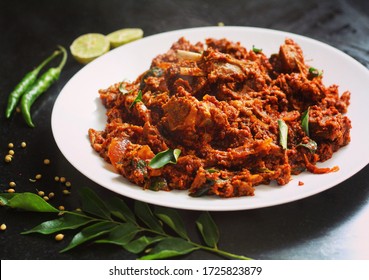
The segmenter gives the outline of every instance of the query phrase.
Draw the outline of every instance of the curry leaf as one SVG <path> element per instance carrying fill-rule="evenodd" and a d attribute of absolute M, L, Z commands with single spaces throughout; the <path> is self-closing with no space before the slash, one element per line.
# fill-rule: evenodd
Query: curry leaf
<path fill-rule="evenodd" d="M 310 67 L 308 70 L 310 75 L 313 77 L 319 77 L 323 75 L 323 71 L 321 71 L 313 67 Z"/>
<path fill-rule="evenodd" d="M 160 236 L 151 237 L 143 236 L 142 236 L 135 240 L 134 240 L 127 244 L 123 245 L 124 248 L 128 251 L 132 253 L 137 254 L 143 251 L 146 247 L 150 245 L 158 242 L 164 239 L 166 237 Z"/>
<path fill-rule="evenodd" d="M 65 213 L 61 218 L 44 222 L 30 230 L 23 232 L 22 234 L 36 233 L 47 234 L 51 234 L 60 231 L 71 229 L 75 229 L 85 225 L 93 221 L 93 218 L 87 216 L 81 215 L 77 215 L 69 213 Z"/>
<path fill-rule="evenodd" d="M 122 93 L 124 95 L 129 93 L 132 91 L 128 91 L 125 87 L 123 82 L 122 81 L 119 85 L 119 89 L 118 87 L 120 93 Z"/>
<path fill-rule="evenodd" d="M 62 250 L 61 251 L 61 252 L 65 252 L 90 240 L 98 237 L 107 233 L 111 231 L 116 227 L 117 227 L 117 224 L 111 222 L 103 221 L 102 222 L 98 222 L 85 228 L 75 235 L 72 240 L 67 247 Z"/>
<path fill-rule="evenodd" d="M 154 169 L 160 168 L 164 166 L 169 163 L 176 164 L 181 151 L 180 149 L 167 149 L 167 150 L 160 152 L 153 157 L 149 163 L 149 167 L 153 168 Z"/>
<path fill-rule="evenodd" d="M 136 223 L 136 220 L 134 215 L 125 202 L 117 197 L 114 197 L 108 201 L 107 206 L 108 207 L 111 214 L 117 218 L 118 218 L 126 222 L 129 222 Z"/>
<path fill-rule="evenodd" d="M 310 136 L 309 131 L 309 116 L 310 110 L 309 112 L 310 107 L 308 107 L 308 109 L 302 114 L 301 121 L 301 126 L 303 130 L 307 136 Z M 316 152 L 317 148 L 317 144 L 314 140 L 310 139 L 309 140 L 307 143 L 301 143 L 296 146 L 302 146 L 308 149 L 313 153 Z"/>
<path fill-rule="evenodd" d="M 0 205 L 3 206 L 7 206 L 9 199 L 10 199 L 16 195 L 18 195 L 18 193 L 0 193 Z"/>
<path fill-rule="evenodd" d="M 176 210 L 168 208 L 162 207 L 156 207 L 154 212 L 157 217 L 171 228 L 181 237 L 188 240 L 189 238 L 186 231 L 184 223 L 181 217 Z"/>
<path fill-rule="evenodd" d="M 146 260 L 163 259 L 178 256 L 187 254 L 195 250 L 197 250 L 201 248 L 195 246 L 189 242 L 180 238 L 170 237 L 168 237 L 159 242 L 148 254 L 140 258 L 141 259 Z"/>
<path fill-rule="evenodd" d="M 287 145 L 288 131 L 288 127 L 286 123 L 281 119 L 278 119 L 279 137 L 279 142 L 283 149 L 287 149 Z"/>
<path fill-rule="evenodd" d="M 301 121 L 301 125 L 303 130 L 308 137 L 309 135 L 309 108 L 302 114 Z"/>
<path fill-rule="evenodd" d="M 136 215 L 140 218 L 141 221 L 151 229 L 160 233 L 164 233 L 164 232 L 160 223 L 156 217 L 153 214 L 150 208 L 146 203 L 138 201 L 136 201 L 135 204 L 135 211 Z"/>
<path fill-rule="evenodd" d="M 97 217 L 110 219 L 110 214 L 109 210 L 105 204 L 94 191 L 88 188 L 85 188 L 81 190 L 81 199 L 83 211 L 97 216 Z"/>
<path fill-rule="evenodd" d="M 6 206 L 20 210 L 28 211 L 33 212 L 54 212 L 56 213 L 60 211 L 47 202 L 42 198 L 36 194 L 27 192 L 22 193 L 15 193 L 10 195 L 6 194 L 2 194 L 0 195 L 2 198 L 0 202 Z"/>
<path fill-rule="evenodd" d="M 133 102 L 131 104 L 129 108 L 132 108 L 137 102 L 141 102 L 142 100 L 142 92 L 143 91 L 139 90 L 137 95 Z"/>
<path fill-rule="evenodd" d="M 315 153 L 318 147 L 317 143 L 314 140 L 310 139 L 309 140 L 307 143 L 301 143 L 296 146 L 302 146 L 308 149 L 311 153 Z"/>
<path fill-rule="evenodd" d="M 208 212 L 203 212 L 199 217 L 196 222 L 197 227 L 199 230 L 206 244 L 210 247 L 216 248 L 219 240 L 219 231 L 215 223 Z"/>
<path fill-rule="evenodd" d="M 118 226 L 112 230 L 109 234 L 106 239 L 103 239 L 95 241 L 97 243 L 108 243 L 118 245 L 125 245 L 131 241 L 140 230 L 137 227 L 137 226 L 131 223 L 125 223 Z"/>
<path fill-rule="evenodd" d="M 253 52 L 257 53 L 261 53 L 262 52 L 262 48 L 258 48 L 253 45 L 252 48 Z"/>

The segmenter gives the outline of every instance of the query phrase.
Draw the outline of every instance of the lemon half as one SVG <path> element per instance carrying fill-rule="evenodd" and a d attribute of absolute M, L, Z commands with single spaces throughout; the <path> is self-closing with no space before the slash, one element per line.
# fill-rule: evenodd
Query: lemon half
<path fill-rule="evenodd" d="M 109 34 L 106 36 L 110 42 L 112 48 L 115 48 L 122 45 L 139 39 L 143 37 L 143 30 L 139 28 L 125 28 L 113 32 Z"/>
<path fill-rule="evenodd" d="M 86 64 L 90 62 L 96 58 L 102 55 L 110 50 L 110 43 L 106 36 L 102 34 L 96 33 L 89 33 L 80 36 L 74 40 L 70 48 L 71 53 L 76 60 L 81 63 Z"/>

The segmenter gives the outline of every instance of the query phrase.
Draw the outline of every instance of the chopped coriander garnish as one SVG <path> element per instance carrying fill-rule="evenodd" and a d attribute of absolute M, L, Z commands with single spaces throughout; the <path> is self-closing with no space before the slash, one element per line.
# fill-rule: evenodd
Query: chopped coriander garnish
<path fill-rule="evenodd" d="M 310 67 L 309 70 L 310 75 L 313 77 L 318 77 L 323 75 L 323 71 L 321 71 L 313 67 Z"/>
<path fill-rule="evenodd" d="M 262 52 L 262 48 L 258 48 L 253 45 L 252 50 L 254 51 L 252 52 L 258 53 Z"/>

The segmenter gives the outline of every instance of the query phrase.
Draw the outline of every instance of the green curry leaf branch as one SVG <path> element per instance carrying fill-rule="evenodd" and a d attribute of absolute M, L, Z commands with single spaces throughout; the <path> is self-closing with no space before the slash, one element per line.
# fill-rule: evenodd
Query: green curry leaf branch
<path fill-rule="evenodd" d="M 134 254 L 138 254 L 140 259 L 163 259 L 185 255 L 198 250 L 204 250 L 228 258 L 246 260 L 250 258 L 218 249 L 219 235 L 219 230 L 208 212 L 203 212 L 195 222 L 204 243 L 200 244 L 191 240 L 182 218 L 177 210 L 158 206 L 154 207 L 142 202 L 136 201 L 132 211 L 123 200 L 115 197 L 108 201 L 104 201 L 90 189 L 82 189 L 80 196 L 83 211 L 60 211 L 34 193 L 8 193 L 0 194 L 0 204 L 7 207 L 17 210 L 35 212 L 54 213 L 59 216 L 55 219 L 46 221 L 21 234 L 39 234 L 48 235 L 72 230 L 77 231 L 67 246 L 61 250 L 61 253 L 77 248 L 87 243 L 106 244 L 116 245 Z"/>

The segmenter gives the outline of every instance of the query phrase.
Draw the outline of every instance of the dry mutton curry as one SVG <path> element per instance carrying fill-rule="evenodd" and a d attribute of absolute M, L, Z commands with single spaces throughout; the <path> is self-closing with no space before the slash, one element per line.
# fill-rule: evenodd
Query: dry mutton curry
<path fill-rule="evenodd" d="M 192 196 L 214 195 L 225 198 L 254 195 L 255 186 L 275 181 L 280 185 L 288 184 L 293 176 L 302 172 L 323 173 L 337 171 L 339 167 L 319 168 L 315 164 L 330 159 L 333 153 L 350 142 L 351 121 L 345 114 L 350 103 L 350 92 L 346 91 L 340 95 L 337 85 L 324 86 L 322 79 L 323 72 L 306 64 L 301 47 L 288 37 L 279 48 L 279 52 L 268 57 L 258 48 L 247 49 L 238 42 L 232 42 L 226 39 L 207 38 L 204 43 L 193 44 L 184 38 L 180 38 L 166 53 L 159 55 L 152 60 L 151 67 L 132 82 L 122 81 L 98 92 L 107 112 L 107 123 L 104 131 L 89 130 L 89 136 L 92 147 L 124 177 L 144 189 L 169 191 L 174 189 L 187 191 Z"/>

